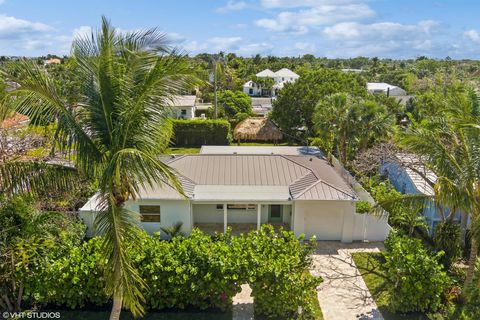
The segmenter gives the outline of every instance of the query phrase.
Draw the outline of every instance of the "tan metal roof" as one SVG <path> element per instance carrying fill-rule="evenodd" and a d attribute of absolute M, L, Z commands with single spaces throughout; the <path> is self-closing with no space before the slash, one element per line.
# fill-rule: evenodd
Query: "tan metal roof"
<path fill-rule="evenodd" d="M 257 187 L 269 187 L 273 190 L 277 187 L 284 187 L 290 194 L 289 199 L 306 200 L 356 200 L 355 193 L 350 187 L 323 158 L 312 156 L 301 156 L 234 154 L 197 154 L 195 155 L 183 155 L 169 160 L 168 165 L 175 169 L 184 176 L 188 183 L 182 182 L 188 186 L 193 199 L 212 199 L 216 196 L 213 191 L 223 189 L 221 198 L 234 200 L 238 198 L 238 188 L 252 188 L 248 193 L 252 200 L 268 196 L 268 200 L 272 200 L 271 192 L 254 194 Z M 212 195 L 206 194 L 212 191 Z M 244 192 L 242 199 L 246 197 Z M 282 199 L 286 197 L 282 194 Z"/>
<path fill-rule="evenodd" d="M 196 155 L 186 155 L 172 160 L 168 164 L 182 174 L 197 184 L 206 185 L 267 185 L 288 186 L 299 178 L 309 173 L 309 169 L 290 160 L 282 156 L 274 155 L 215 155 L 200 154 Z"/>

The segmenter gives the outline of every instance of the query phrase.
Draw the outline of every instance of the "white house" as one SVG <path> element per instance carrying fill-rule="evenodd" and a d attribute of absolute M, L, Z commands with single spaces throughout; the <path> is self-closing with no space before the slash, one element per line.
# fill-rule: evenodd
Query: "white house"
<path fill-rule="evenodd" d="M 387 83 L 375 83 L 370 82 L 368 83 L 367 84 L 367 91 L 372 94 L 377 94 L 379 93 L 394 97 L 401 96 L 406 96 L 407 94 L 405 90 L 397 86 L 392 85 Z"/>
<path fill-rule="evenodd" d="M 315 235 L 319 240 L 335 240 L 350 242 L 358 240 L 384 241 L 390 229 L 385 218 L 378 219 L 367 214 L 356 214 L 357 195 L 349 185 L 320 154 L 319 149 L 303 147 L 274 147 L 266 149 L 262 147 L 224 147 L 203 148 L 201 154 L 195 154 L 172 156 L 164 162 L 177 171 L 178 178 L 184 189 L 185 197 L 169 185 L 164 183 L 151 188 L 146 188 L 141 190 L 139 199 L 128 201 L 125 207 L 141 214 L 142 226 L 149 232 L 158 231 L 160 227 L 168 227 L 179 221 L 183 223 L 183 231 L 189 233 L 194 226 L 209 233 L 225 231 L 230 226 L 235 234 L 260 228 L 261 224 L 270 224 L 292 230 L 296 235 L 305 234 L 307 238 Z M 95 196 L 80 211 L 80 216 L 87 225 L 89 235 L 94 234 L 93 221 L 98 209 Z"/>
<path fill-rule="evenodd" d="M 172 117 L 180 119 L 195 119 L 196 103 L 196 95 L 176 95 L 170 103 L 170 107 L 172 108 Z"/>
<path fill-rule="evenodd" d="M 256 74 L 256 77 L 266 77 L 274 79 L 274 83 L 271 91 L 269 90 L 262 89 L 260 85 L 257 84 L 251 80 L 246 82 L 243 86 L 243 91 L 247 94 L 251 96 L 276 96 L 279 90 L 283 88 L 284 84 L 290 82 L 295 82 L 300 76 L 287 68 L 283 68 L 275 72 L 274 72 L 269 69 L 266 69 Z"/>

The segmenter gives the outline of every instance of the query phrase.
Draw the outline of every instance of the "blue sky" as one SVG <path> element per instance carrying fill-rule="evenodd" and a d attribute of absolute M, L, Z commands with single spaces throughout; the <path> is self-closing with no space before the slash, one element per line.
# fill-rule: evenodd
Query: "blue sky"
<path fill-rule="evenodd" d="M 151 0 L 85 0 L 79 1 L 39 0 L 0 0 L 0 55 L 16 55 L 35 56 L 49 53 L 68 54 L 73 36 L 88 32 L 99 25 L 101 14 L 106 15 L 120 30 L 134 30 L 143 28 L 158 27 L 168 34 L 173 43 L 191 54 L 222 51 L 233 52 L 245 56 L 251 56 L 257 53 L 264 55 L 294 56 L 310 53 L 318 56 L 336 57 L 375 56 L 393 58 L 414 58 L 421 55 L 439 58 L 480 58 L 480 1 L 466 0 L 396 0 L 166 0 L 157 1 Z"/>

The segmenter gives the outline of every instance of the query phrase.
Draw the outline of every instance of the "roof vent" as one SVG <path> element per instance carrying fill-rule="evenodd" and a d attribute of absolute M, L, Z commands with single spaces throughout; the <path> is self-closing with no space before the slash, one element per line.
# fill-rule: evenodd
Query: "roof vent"
<path fill-rule="evenodd" d="M 169 157 L 172 159 L 176 158 L 175 157 L 175 155 L 173 154 Z"/>
<path fill-rule="evenodd" d="M 238 152 L 233 152 L 234 155 L 238 154 L 236 153 Z"/>
<path fill-rule="evenodd" d="M 309 160 L 311 163 L 313 160 L 313 158 L 310 157 Z"/>

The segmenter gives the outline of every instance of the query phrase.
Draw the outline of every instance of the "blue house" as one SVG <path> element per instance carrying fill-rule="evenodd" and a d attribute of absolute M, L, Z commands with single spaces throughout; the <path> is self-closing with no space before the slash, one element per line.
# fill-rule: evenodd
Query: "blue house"
<path fill-rule="evenodd" d="M 395 159 L 384 160 L 380 168 L 380 173 L 388 178 L 396 190 L 404 194 L 422 194 L 430 196 L 434 196 L 434 190 L 432 186 L 437 180 L 437 176 L 430 170 L 425 167 L 418 158 L 412 155 L 398 154 Z M 423 210 L 423 216 L 425 217 L 429 233 L 432 234 L 437 224 L 442 221 L 442 209 L 438 208 L 433 201 L 428 201 Z M 461 213 L 456 213 L 453 220 L 460 222 L 461 218 Z M 445 217 L 449 214 L 448 210 L 443 209 Z"/>

